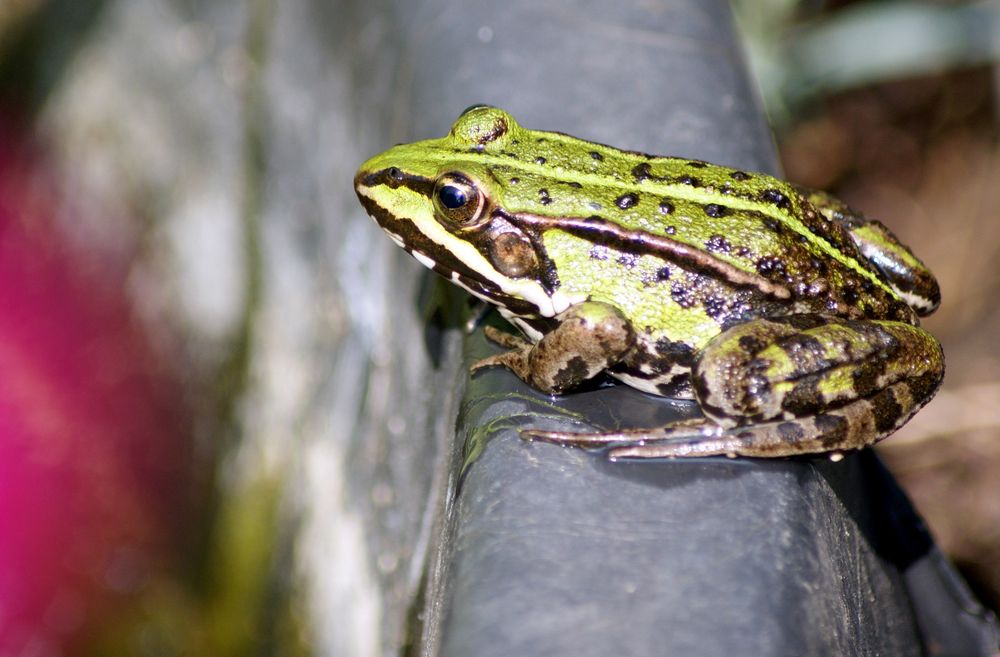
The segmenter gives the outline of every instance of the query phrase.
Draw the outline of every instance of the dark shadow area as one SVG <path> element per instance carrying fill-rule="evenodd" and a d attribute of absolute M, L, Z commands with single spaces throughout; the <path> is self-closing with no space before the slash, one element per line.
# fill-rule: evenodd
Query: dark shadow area
<path fill-rule="evenodd" d="M 836 463 L 823 458 L 812 459 L 815 470 L 829 485 L 875 552 L 902 572 L 906 571 L 913 563 L 927 555 L 933 547 L 933 540 L 926 527 L 907 497 L 872 450 L 868 449 L 860 452 L 847 463 Z"/>
<path fill-rule="evenodd" d="M 0 105 L 20 107 L 29 112 L 37 110 L 56 86 L 81 45 L 87 40 L 90 31 L 104 7 L 104 0 L 48 0 L 26 18 L 24 22 L 5 36 L 5 42 L 0 45 Z"/>

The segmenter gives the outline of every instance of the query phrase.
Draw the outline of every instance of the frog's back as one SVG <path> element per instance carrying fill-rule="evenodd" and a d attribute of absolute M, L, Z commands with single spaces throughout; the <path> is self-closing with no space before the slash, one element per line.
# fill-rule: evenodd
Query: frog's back
<path fill-rule="evenodd" d="M 792 185 L 768 175 L 681 158 L 653 156 L 595 144 L 557 133 L 523 131 L 522 140 L 534 144 L 529 156 L 510 149 L 495 160 L 489 172 L 501 189 L 503 209 L 512 215 L 559 217 L 543 239 L 567 291 L 587 291 L 616 300 L 657 295 L 669 304 L 684 306 L 705 305 L 706 313 L 725 323 L 765 315 L 818 312 L 847 317 L 886 318 L 914 322 L 914 315 L 859 251 L 844 225 L 826 218 Z M 642 284 L 644 292 L 623 289 Z"/>

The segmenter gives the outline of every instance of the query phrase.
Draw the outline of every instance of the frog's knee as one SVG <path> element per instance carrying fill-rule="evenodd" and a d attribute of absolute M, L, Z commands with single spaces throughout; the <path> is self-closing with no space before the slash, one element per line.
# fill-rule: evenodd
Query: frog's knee
<path fill-rule="evenodd" d="M 755 320 L 727 330 L 715 338 L 702 349 L 692 369 L 691 383 L 700 406 L 706 415 L 725 427 L 749 421 L 759 421 L 776 417 L 780 412 L 780 405 L 765 372 L 760 371 L 759 353 L 782 337 L 793 334 L 797 330 L 787 324 L 768 320 Z"/>

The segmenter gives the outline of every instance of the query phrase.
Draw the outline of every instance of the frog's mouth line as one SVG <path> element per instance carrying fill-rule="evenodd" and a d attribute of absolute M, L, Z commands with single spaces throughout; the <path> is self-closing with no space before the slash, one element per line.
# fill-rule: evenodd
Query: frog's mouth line
<path fill-rule="evenodd" d="M 371 198 L 359 193 L 358 197 L 365 210 L 391 239 L 423 265 L 465 289 L 478 298 L 501 307 L 518 316 L 535 316 L 541 312 L 534 303 L 507 294 L 494 282 L 486 280 L 449 251 L 431 240 L 418 229 L 412 220 L 397 218 Z M 432 252 L 436 254 L 434 258 L 427 254 Z"/>

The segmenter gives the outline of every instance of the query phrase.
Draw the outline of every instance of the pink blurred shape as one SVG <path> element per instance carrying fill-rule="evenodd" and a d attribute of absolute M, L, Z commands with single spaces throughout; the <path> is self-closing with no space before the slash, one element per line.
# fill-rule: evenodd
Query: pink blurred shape
<path fill-rule="evenodd" d="M 184 406 L 176 373 L 167 368 L 132 311 L 125 290 L 128 258 L 71 240 L 63 228 L 75 218 L 37 146 L 24 137 L 23 125 L 0 116 L 0 655 L 60 655 L 92 625 L 105 621 L 120 602 L 141 591 L 152 576 L 169 565 L 184 518 L 191 484 L 189 416 Z"/>

